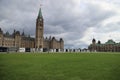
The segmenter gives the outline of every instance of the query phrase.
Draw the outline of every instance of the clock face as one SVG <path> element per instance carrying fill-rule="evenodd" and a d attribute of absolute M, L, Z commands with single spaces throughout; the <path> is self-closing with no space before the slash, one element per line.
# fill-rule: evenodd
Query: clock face
<path fill-rule="evenodd" d="M 39 20 L 42 21 L 42 19 Z"/>

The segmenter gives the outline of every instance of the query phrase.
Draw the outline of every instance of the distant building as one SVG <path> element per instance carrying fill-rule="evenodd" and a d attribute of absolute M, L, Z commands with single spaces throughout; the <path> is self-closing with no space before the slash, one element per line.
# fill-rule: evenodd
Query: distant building
<path fill-rule="evenodd" d="M 56 49 L 57 51 L 60 50 L 64 49 L 64 42 L 62 38 L 61 37 L 58 41 L 55 37 L 44 38 L 44 20 L 42 15 L 41 8 L 40 8 L 38 16 L 36 20 L 36 34 L 35 38 L 29 37 L 31 36 L 27 36 L 23 33 L 25 32 L 21 33 L 18 31 L 14 30 L 12 34 L 9 34 L 9 32 L 3 33 L 2 29 L 0 27 L 0 46 L 2 50 L 2 47 L 7 47 L 8 49 L 8 47 L 23 48 L 35 48 L 37 50 L 41 50 L 42 48 L 42 52 L 44 49 L 44 51 L 48 51 L 50 49 Z"/>
<path fill-rule="evenodd" d="M 3 47 L 14 47 L 18 48 L 22 47 L 27 48 L 34 48 L 35 42 L 34 41 L 35 39 L 29 36 L 25 36 L 24 33 L 24 31 L 21 35 L 19 31 L 13 30 L 15 31 L 11 34 L 8 33 L 10 32 L 3 33 L 2 29 L 0 27 L 0 46 Z"/>
<path fill-rule="evenodd" d="M 111 39 L 107 41 L 107 42 L 102 44 L 101 41 L 97 41 L 99 42 L 97 44 L 95 39 L 93 39 L 92 42 L 93 43 L 89 45 L 88 49 L 93 52 L 120 52 L 120 43 L 117 43 Z"/>

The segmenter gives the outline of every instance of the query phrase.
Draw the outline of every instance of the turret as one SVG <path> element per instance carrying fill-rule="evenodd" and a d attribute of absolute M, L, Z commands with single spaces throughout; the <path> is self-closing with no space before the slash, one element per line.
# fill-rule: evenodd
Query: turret
<path fill-rule="evenodd" d="M 95 46 L 96 42 L 96 41 L 93 37 L 92 44 L 94 44 Z"/>
<path fill-rule="evenodd" d="M 101 41 L 99 39 L 98 44 L 101 44 Z"/>
<path fill-rule="evenodd" d="M 3 32 L 1 28 L 0 29 L 0 46 L 3 46 Z"/>
<path fill-rule="evenodd" d="M 64 39 L 60 38 L 60 42 L 63 42 L 63 40 Z"/>
<path fill-rule="evenodd" d="M 4 34 L 8 36 L 9 36 L 9 32 L 8 31 Z"/>
<path fill-rule="evenodd" d="M 60 38 L 60 49 L 64 49 L 64 42 L 62 38 Z"/>
<path fill-rule="evenodd" d="M 51 40 L 51 36 L 50 35 L 49 40 Z"/>
<path fill-rule="evenodd" d="M 23 36 L 25 36 L 24 29 L 22 35 Z"/>
<path fill-rule="evenodd" d="M 21 36 L 19 31 L 16 31 L 15 34 L 15 47 L 20 47 L 21 45 Z"/>
<path fill-rule="evenodd" d="M 15 28 L 12 34 L 15 39 L 15 37 L 16 31 Z"/>
<path fill-rule="evenodd" d="M 55 37 L 52 37 L 52 41 L 55 40 Z"/>
<path fill-rule="evenodd" d="M 0 34 L 3 34 L 3 32 L 1 28 L 0 29 Z"/>

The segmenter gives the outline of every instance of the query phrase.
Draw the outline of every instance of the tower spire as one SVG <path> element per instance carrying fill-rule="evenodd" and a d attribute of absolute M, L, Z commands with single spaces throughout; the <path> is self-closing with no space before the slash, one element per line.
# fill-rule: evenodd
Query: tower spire
<path fill-rule="evenodd" d="M 38 48 L 43 48 L 43 43 L 44 37 L 43 36 L 44 32 L 43 34 L 44 28 L 44 20 L 42 14 L 41 8 L 39 9 L 38 18 L 36 20 L 36 38 L 35 47 Z"/>
<path fill-rule="evenodd" d="M 22 35 L 23 36 L 25 36 L 24 29 Z"/>
<path fill-rule="evenodd" d="M 40 7 L 38 15 L 38 18 L 43 18 L 42 14 L 41 7 Z"/>

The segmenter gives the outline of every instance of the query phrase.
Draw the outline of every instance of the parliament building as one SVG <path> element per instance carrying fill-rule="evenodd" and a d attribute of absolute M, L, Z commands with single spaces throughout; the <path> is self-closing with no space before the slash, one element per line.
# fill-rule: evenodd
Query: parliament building
<path fill-rule="evenodd" d="M 92 45 L 91 43 L 88 48 L 91 52 L 120 52 L 120 42 L 118 43 L 117 43 L 111 39 L 109 40 L 105 43 L 101 43 L 101 41 L 96 42 L 96 40 L 94 38 L 92 41 Z"/>
<path fill-rule="evenodd" d="M 33 48 L 38 51 L 40 50 L 45 51 L 47 51 L 51 49 L 56 49 L 57 51 L 59 50 L 63 50 L 64 48 L 64 42 L 62 38 L 61 38 L 58 40 L 54 37 L 44 38 L 44 20 L 42 15 L 41 8 L 40 8 L 37 19 L 36 20 L 36 33 L 35 38 L 34 38 L 29 35 L 30 36 L 26 36 L 24 32 L 20 33 L 20 31 L 18 31 L 14 30 L 12 34 L 9 34 L 9 32 L 4 33 L 2 29 L 0 27 L 0 52 L 4 52 L 5 51 L 9 49 L 7 48 L 16 48 L 16 52 L 17 50 L 18 52 L 19 48 L 26 48 L 28 49 Z"/>

